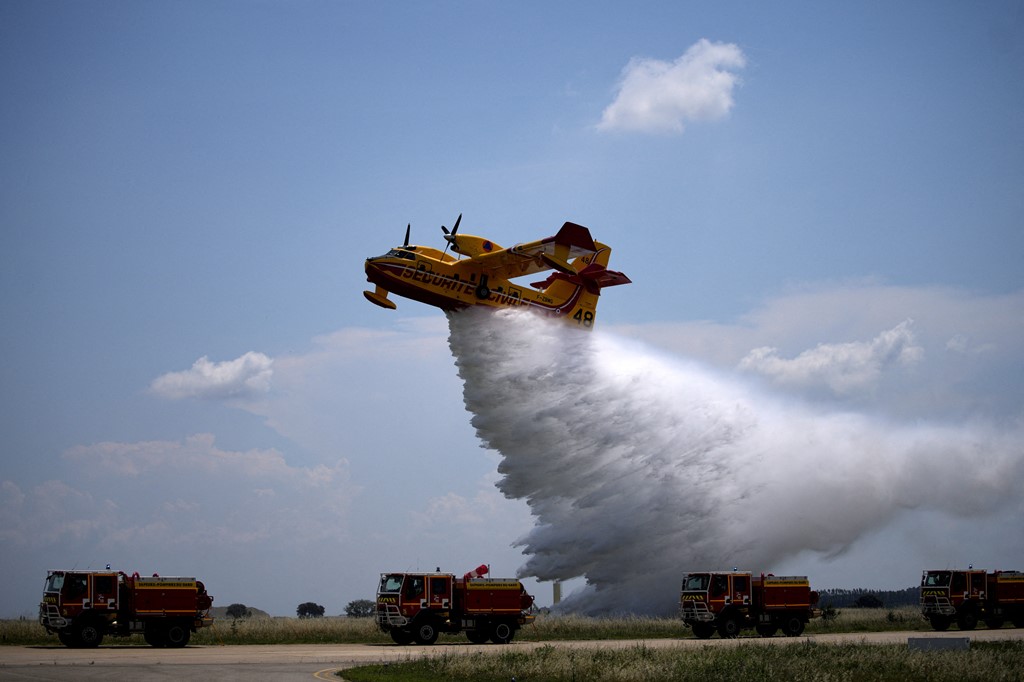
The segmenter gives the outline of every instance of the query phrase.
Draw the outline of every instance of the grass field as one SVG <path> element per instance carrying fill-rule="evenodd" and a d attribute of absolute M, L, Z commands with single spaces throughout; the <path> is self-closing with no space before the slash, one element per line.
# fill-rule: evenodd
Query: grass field
<path fill-rule="evenodd" d="M 242 619 L 218 619 L 212 628 L 203 629 L 193 635 L 192 643 L 198 645 L 243 644 L 368 643 L 390 643 L 390 638 L 377 629 L 372 619 L 330 618 L 314 618 L 310 619 L 253 617 Z M 621 618 L 591 618 L 575 616 L 550 616 L 540 615 L 535 624 L 523 628 L 516 636 L 517 640 L 534 641 L 619 639 L 655 639 L 693 637 L 678 619 L 633 617 Z M 856 632 L 910 630 L 927 631 L 929 627 L 915 607 L 904 607 L 897 609 L 841 609 L 834 620 L 814 619 L 807 628 L 806 634 L 826 632 Z M 34 619 L 0 621 L 0 643 L 15 645 L 41 645 L 58 643 L 56 636 L 48 634 Z M 145 645 L 140 635 L 125 639 L 105 641 Z M 442 636 L 442 640 L 465 641 L 465 636 Z"/>
<path fill-rule="evenodd" d="M 919 680 L 934 682 L 1006 682 L 1022 680 L 1024 664 L 1024 641 L 974 643 L 969 651 L 922 652 L 909 650 L 906 645 L 815 644 L 812 639 L 787 646 L 764 646 L 741 643 L 734 647 L 662 648 L 654 649 L 641 645 L 622 650 L 598 649 L 564 649 L 545 645 L 534 650 L 431 657 L 386 665 L 364 666 L 343 671 L 344 678 L 351 682 L 439 682 L 444 681 L 515 682 L 641 682 L 680 681 L 711 682 L 738 680 L 765 682 L 874 681 L 909 682 Z"/>

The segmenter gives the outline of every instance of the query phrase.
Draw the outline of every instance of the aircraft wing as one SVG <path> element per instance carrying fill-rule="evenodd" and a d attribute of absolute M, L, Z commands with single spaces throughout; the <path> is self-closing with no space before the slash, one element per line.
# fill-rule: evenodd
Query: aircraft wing
<path fill-rule="evenodd" d="M 578 257 L 596 253 L 597 248 L 587 228 L 567 221 L 555 236 L 516 245 L 508 248 L 473 256 L 473 261 L 485 269 L 510 279 L 549 270 L 571 268 L 567 262 Z"/>

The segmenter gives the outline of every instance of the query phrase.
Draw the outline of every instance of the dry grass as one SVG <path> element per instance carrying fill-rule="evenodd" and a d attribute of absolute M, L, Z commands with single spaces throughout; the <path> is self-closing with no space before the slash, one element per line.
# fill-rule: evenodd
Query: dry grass
<path fill-rule="evenodd" d="M 629 682 L 689 681 L 712 682 L 731 680 L 859 682 L 863 680 L 953 682 L 972 681 L 985 682 L 1020 681 L 1024 650 L 1024 642 L 975 643 L 968 652 L 911 652 L 906 645 L 870 646 L 855 644 L 818 645 L 810 641 L 786 646 L 762 646 L 744 643 L 734 647 L 687 647 L 652 649 L 641 645 L 623 649 L 565 649 L 546 645 L 532 651 L 519 651 L 496 654 L 444 655 L 389 665 L 365 666 L 344 671 L 344 678 L 352 682 L 427 682 L 471 680 L 475 682 L 570 682 L 575 680 Z"/>
<path fill-rule="evenodd" d="M 390 643 L 391 639 L 376 628 L 373 619 L 333 617 L 305 619 L 293 618 L 252 617 L 241 619 L 217 619 L 212 627 L 193 634 L 192 643 L 206 645 L 227 644 L 369 643 Z M 658 639 L 692 637 L 692 633 L 676 618 L 625 617 L 604 618 L 540 615 L 535 624 L 523 628 L 517 635 L 517 640 L 528 641 L 590 640 L 609 639 Z M 806 630 L 807 634 L 827 632 L 856 632 L 908 630 L 929 631 L 928 623 L 922 619 L 914 606 L 896 609 L 841 609 L 836 618 L 827 622 L 819 618 L 812 621 Z M 0 621 L 0 643 L 24 645 L 55 644 L 57 640 L 32 619 Z M 121 644 L 144 644 L 140 636 L 117 640 Z M 446 636 L 451 641 L 465 641 L 464 635 Z"/>

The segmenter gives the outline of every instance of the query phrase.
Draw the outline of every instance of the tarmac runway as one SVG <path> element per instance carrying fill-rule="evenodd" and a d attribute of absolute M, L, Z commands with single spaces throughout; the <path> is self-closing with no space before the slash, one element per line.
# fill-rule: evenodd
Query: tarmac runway
<path fill-rule="evenodd" d="M 751 636 L 728 640 L 715 637 L 708 640 L 684 639 L 518 642 L 506 645 L 482 645 L 440 642 L 432 646 L 380 644 L 258 645 L 191 646 L 181 649 L 161 649 L 143 646 L 103 646 L 93 649 L 71 649 L 61 646 L 0 646 L 0 680 L 160 680 L 211 679 L 240 682 L 338 680 L 334 672 L 356 665 L 399 661 L 431 655 L 488 651 L 526 650 L 545 645 L 579 648 L 624 648 L 642 644 L 651 648 L 735 646 L 741 644 L 780 646 L 809 641 L 821 643 L 857 642 L 867 644 L 906 644 L 910 638 L 959 639 L 966 637 L 973 641 L 1024 639 L 1024 629 L 1003 628 L 998 630 L 927 632 L 914 631 L 867 633 L 822 634 L 793 638 L 777 636 L 770 638 Z"/>

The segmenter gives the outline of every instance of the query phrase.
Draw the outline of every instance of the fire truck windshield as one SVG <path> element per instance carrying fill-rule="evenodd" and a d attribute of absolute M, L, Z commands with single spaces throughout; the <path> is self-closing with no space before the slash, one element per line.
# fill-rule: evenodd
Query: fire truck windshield
<path fill-rule="evenodd" d="M 684 579 L 682 591 L 707 591 L 710 579 L 709 574 L 693 574 L 688 576 Z"/>
<path fill-rule="evenodd" d="M 390 575 L 383 575 L 381 581 L 378 592 L 382 593 L 396 593 L 400 591 L 404 577 L 400 574 L 392 574 Z"/>
<path fill-rule="evenodd" d="M 63 586 L 64 582 L 64 573 L 51 573 L 48 577 L 44 588 L 44 592 L 59 592 Z"/>
<path fill-rule="evenodd" d="M 937 587 L 942 587 L 950 585 L 951 573 L 947 571 L 933 571 L 927 573 L 924 580 L 924 586 Z"/>

